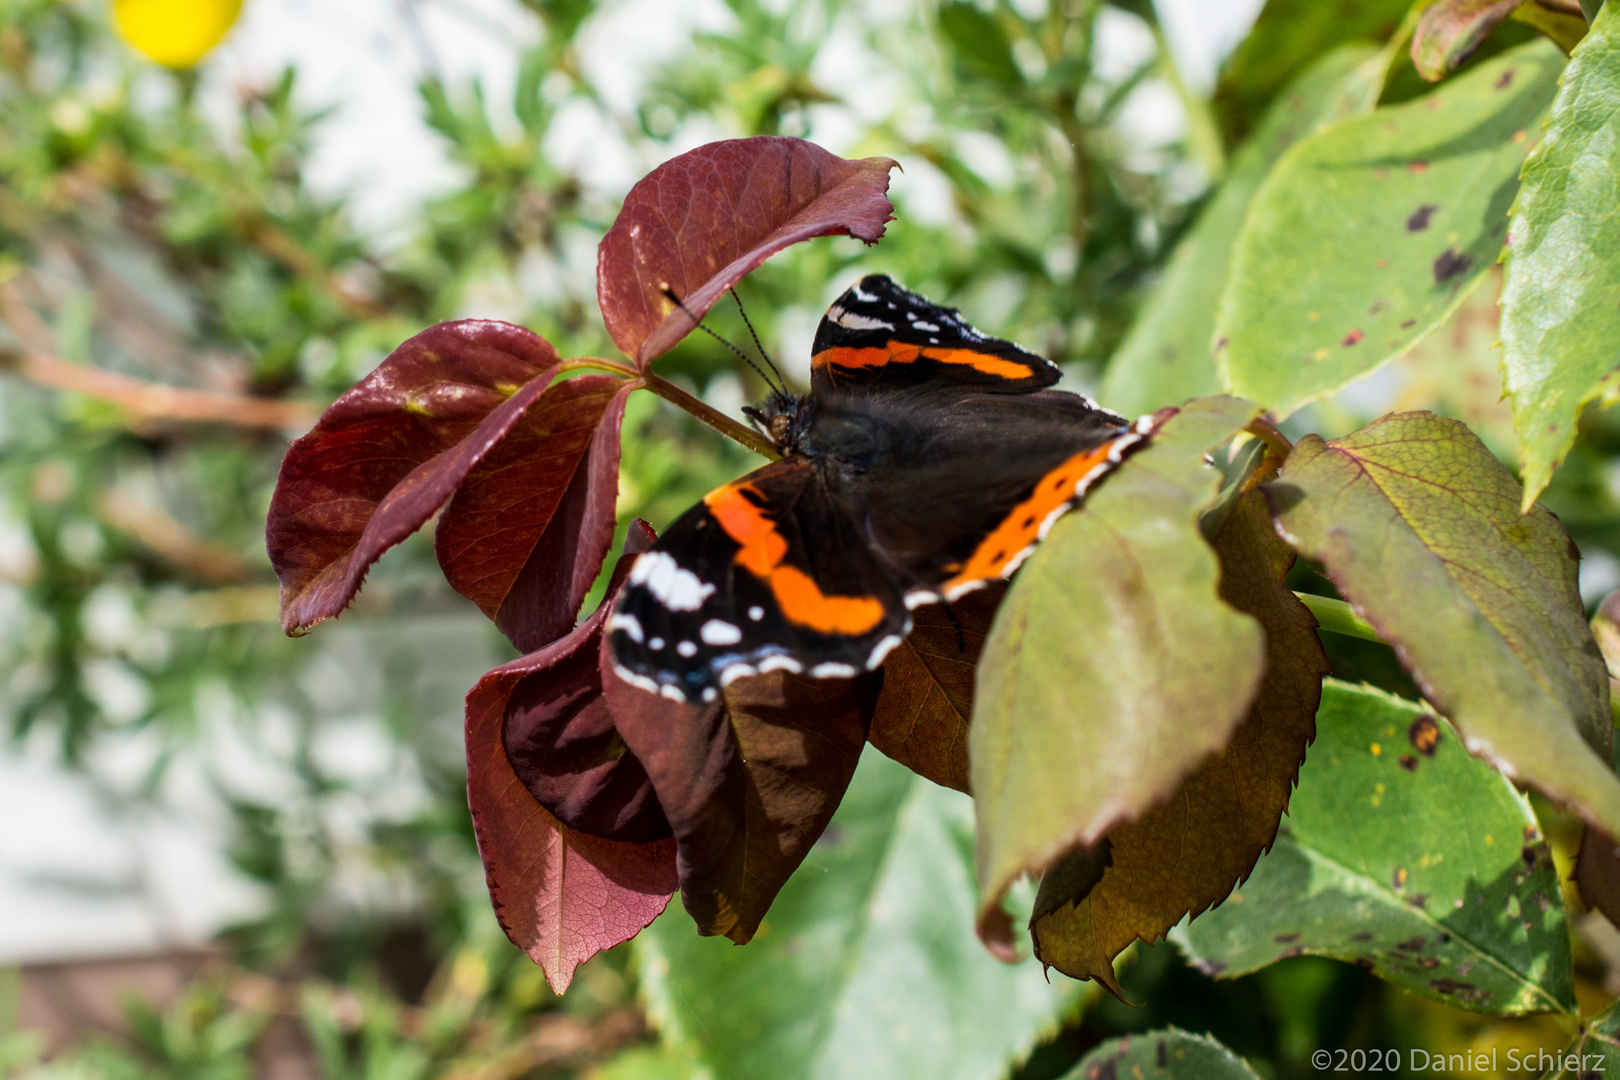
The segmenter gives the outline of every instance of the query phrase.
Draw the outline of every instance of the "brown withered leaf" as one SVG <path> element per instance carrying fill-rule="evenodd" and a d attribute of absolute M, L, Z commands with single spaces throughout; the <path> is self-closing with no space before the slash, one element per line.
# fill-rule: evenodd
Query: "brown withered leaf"
<path fill-rule="evenodd" d="M 1082 851 L 1083 866 L 1067 875 L 1049 871 L 1038 896 L 1031 930 L 1037 958 L 1075 978 L 1094 978 L 1122 997 L 1112 961 L 1133 940 L 1156 941 L 1187 914 L 1196 915 L 1228 896 L 1272 843 L 1315 728 L 1315 716 L 1328 663 L 1316 633 L 1316 620 L 1283 582 L 1295 555 L 1276 535 L 1263 495 L 1253 491 L 1243 498 L 1214 540 L 1222 568 L 1220 594 L 1227 603 L 1260 621 L 1266 632 L 1266 673 L 1254 705 L 1222 755 L 1190 777 L 1166 803 L 1109 833 L 1107 859 Z"/>
<path fill-rule="evenodd" d="M 598 251 L 598 299 L 603 318 L 617 347 L 643 367 L 671 348 L 696 326 L 663 292 L 671 289 L 692 314 L 700 319 L 729 288 L 771 256 L 793 244 L 819 236 L 850 235 L 872 244 L 881 238 L 894 209 L 885 194 L 894 162 L 886 157 L 847 161 L 801 139 L 760 136 L 707 144 L 664 163 L 634 186 Z"/>
<path fill-rule="evenodd" d="M 613 540 L 623 410 L 634 385 L 613 376 L 584 375 L 552 385 L 462 481 L 436 527 L 435 546 L 440 565 L 453 588 L 476 603 L 520 650 L 532 651 L 566 633 L 597 576 Z"/>
<path fill-rule="evenodd" d="M 604 643 L 602 667 L 607 703 L 622 738 L 644 765 L 675 835 L 682 902 L 704 935 L 724 935 L 740 945 L 751 939 L 775 896 L 821 834 L 843 796 L 860 757 L 877 699 L 879 678 L 873 674 L 849 680 L 803 678 L 780 671 L 735 681 L 710 705 L 692 705 L 638 689 L 614 675 L 611 652 Z"/>
<path fill-rule="evenodd" d="M 632 937 L 661 913 L 677 886 L 674 839 L 667 837 L 649 842 L 628 842 L 587 834 L 562 823 L 537 801 L 508 756 L 514 692 L 538 677 L 550 694 L 554 712 L 566 714 L 565 723 L 553 726 L 553 743 L 562 750 L 559 761 L 529 760 L 525 771 L 540 774 L 542 791 L 559 796 L 560 811 L 616 818 L 620 824 L 641 825 L 658 809 L 632 756 L 613 753 L 599 728 L 606 711 L 601 708 L 600 682 L 576 670 L 579 658 L 595 665 L 603 618 L 612 605 L 611 598 L 574 634 L 543 651 L 487 674 L 468 695 L 466 718 L 469 805 L 495 913 L 509 938 L 541 966 L 556 993 L 565 992 L 579 963 Z M 635 555 L 651 543 L 651 530 L 637 522 L 615 575 L 620 580 Z M 546 694 L 534 693 L 520 705 L 532 709 Z M 517 751 L 539 757 L 542 747 L 516 745 Z M 611 813 L 616 799 L 622 813 Z"/>
<path fill-rule="evenodd" d="M 997 607 L 1006 591 L 1005 583 L 997 582 L 970 594 L 949 605 L 928 605 L 913 612 L 913 630 L 883 663 L 883 680 L 868 740 L 881 752 L 935 783 L 969 794 L 968 738 L 977 662 Z"/>

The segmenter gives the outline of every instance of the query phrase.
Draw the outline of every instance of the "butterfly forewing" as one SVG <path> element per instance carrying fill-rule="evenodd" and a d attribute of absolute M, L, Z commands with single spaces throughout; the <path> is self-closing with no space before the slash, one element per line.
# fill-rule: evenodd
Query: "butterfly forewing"
<path fill-rule="evenodd" d="M 849 677 L 874 668 L 910 628 L 906 608 L 893 582 L 872 554 L 846 501 L 835 496 L 823 466 L 797 455 L 769 465 L 715 491 L 676 521 L 653 548 L 638 559 L 608 628 L 621 675 L 639 686 L 685 700 L 708 701 L 736 677 L 780 669 L 821 677 Z"/>

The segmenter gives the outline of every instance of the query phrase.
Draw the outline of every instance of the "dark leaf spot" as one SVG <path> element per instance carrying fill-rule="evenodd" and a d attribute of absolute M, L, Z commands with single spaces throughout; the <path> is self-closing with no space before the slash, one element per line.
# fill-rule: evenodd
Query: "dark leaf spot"
<path fill-rule="evenodd" d="M 1426 944 L 1425 939 L 1421 936 L 1416 936 L 1406 941 L 1398 943 L 1395 947 L 1398 950 L 1409 952 L 1417 952 L 1422 950 Z"/>
<path fill-rule="evenodd" d="M 1413 233 L 1425 230 L 1429 227 L 1431 217 L 1438 207 L 1432 204 L 1425 204 L 1416 209 L 1407 219 L 1405 225 L 1407 232 Z"/>
<path fill-rule="evenodd" d="M 1429 164 L 1424 161 L 1414 161 L 1409 166 L 1409 171 L 1413 174 L 1421 174 L 1429 170 Z"/>
<path fill-rule="evenodd" d="M 1416 757 L 1412 755 L 1402 755 L 1399 760 L 1400 766 L 1410 772 L 1415 772 L 1418 767 L 1418 761 Z"/>
<path fill-rule="evenodd" d="M 1373 939 L 1374 935 L 1370 932 L 1361 932 L 1352 936 L 1352 940 L 1360 942 L 1369 941 Z"/>
<path fill-rule="evenodd" d="M 1424 957 L 1419 960 L 1419 966 L 1424 969 L 1431 970 L 1438 967 L 1440 963 L 1439 957 Z"/>
<path fill-rule="evenodd" d="M 1369 958 L 1364 957 L 1358 958 L 1354 961 L 1355 965 L 1368 971 L 1374 971 L 1376 968 L 1375 962 Z"/>
<path fill-rule="evenodd" d="M 1415 894 L 1408 899 L 1408 903 L 1420 909 L 1425 907 L 1429 898 L 1428 894 Z"/>
<path fill-rule="evenodd" d="M 1514 69 L 1510 68 L 1503 72 L 1494 85 L 1494 89 L 1499 91 L 1507 89 L 1511 85 L 1515 73 Z"/>
<path fill-rule="evenodd" d="M 1277 934 L 1274 939 L 1277 943 L 1281 943 L 1285 944 L 1296 941 L 1300 938 L 1301 934 L 1297 933 Z"/>
<path fill-rule="evenodd" d="M 1400 329 L 1405 330 L 1415 326 L 1416 320 L 1414 319 L 1406 319 L 1400 325 Z"/>
<path fill-rule="evenodd" d="M 1156 1064 L 1159 1069 L 1167 1069 L 1169 1064 L 1168 1056 L 1167 1041 L 1161 1038 L 1157 1041 L 1156 1048 Z"/>
<path fill-rule="evenodd" d="M 1466 273 L 1472 264 L 1473 258 L 1458 251 L 1455 247 L 1450 247 L 1433 262 L 1433 276 L 1438 285 Z"/>
<path fill-rule="evenodd" d="M 1354 346 L 1364 339 L 1363 332 L 1358 328 L 1351 330 L 1342 341 L 1342 346 L 1347 347 Z"/>
<path fill-rule="evenodd" d="M 1408 872 L 1406 868 L 1402 867 L 1396 869 L 1392 876 L 1393 888 L 1397 891 L 1403 890 L 1408 877 Z"/>
<path fill-rule="evenodd" d="M 1409 739 L 1413 746 L 1426 756 L 1433 756 L 1442 736 L 1441 731 L 1434 717 L 1426 714 L 1418 717 L 1413 721 L 1409 729 Z"/>
<path fill-rule="evenodd" d="M 1526 865 L 1533 868 L 1537 865 L 1537 852 L 1533 847 L 1527 846 L 1521 849 L 1521 856 Z"/>

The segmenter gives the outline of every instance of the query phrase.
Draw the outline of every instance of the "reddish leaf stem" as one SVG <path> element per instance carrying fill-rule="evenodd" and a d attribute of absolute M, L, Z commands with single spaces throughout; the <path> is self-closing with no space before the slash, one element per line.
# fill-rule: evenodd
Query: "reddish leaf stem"
<path fill-rule="evenodd" d="M 691 394 L 649 371 L 639 375 L 643 386 L 751 450 L 771 460 L 780 459 L 781 453 L 759 433 L 713 408 Z"/>

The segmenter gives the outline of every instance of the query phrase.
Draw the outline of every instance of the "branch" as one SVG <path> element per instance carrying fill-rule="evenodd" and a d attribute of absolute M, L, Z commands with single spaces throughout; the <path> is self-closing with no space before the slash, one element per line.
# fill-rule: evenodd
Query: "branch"
<path fill-rule="evenodd" d="M 255 568 L 235 552 L 210 544 L 165 511 L 115 487 L 102 492 L 96 503 L 97 516 L 111 528 L 129 536 L 173 566 L 200 580 L 217 585 L 235 584 L 260 577 Z"/>
<path fill-rule="evenodd" d="M 142 380 L 91 365 L 71 363 L 49 354 L 50 331 L 18 294 L 11 283 L 0 284 L 0 316 L 24 346 L 22 350 L 0 346 L 0 367 L 41 385 L 76 392 L 117 404 L 136 420 L 208 422 L 278 429 L 306 426 L 313 422 L 318 411 L 303 403 L 170 386 Z"/>

